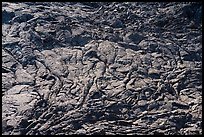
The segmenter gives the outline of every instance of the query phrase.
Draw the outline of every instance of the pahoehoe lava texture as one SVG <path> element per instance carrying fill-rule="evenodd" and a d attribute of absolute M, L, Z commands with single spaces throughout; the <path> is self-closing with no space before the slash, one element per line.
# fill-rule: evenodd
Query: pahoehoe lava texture
<path fill-rule="evenodd" d="M 91 135 L 95 134 L 108 135 L 117 135 L 129 134 L 144 135 L 161 134 L 168 135 L 172 134 L 179 135 L 202 134 L 202 47 L 202 7 L 201 3 L 189 2 L 162 3 L 130 2 L 119 3 L 115 2 L 60 2 L 17 2 L 13 3 L 3 2 L 2 7 L 2 134 L 7 135 L 58 135 L 81 134 Z"/>

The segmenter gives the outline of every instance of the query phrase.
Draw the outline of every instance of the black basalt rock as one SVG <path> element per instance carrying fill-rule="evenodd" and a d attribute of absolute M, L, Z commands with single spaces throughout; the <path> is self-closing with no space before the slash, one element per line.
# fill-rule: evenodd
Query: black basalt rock
<path fill-rule="evenodd" d="M 2 135 L 195 135 L 202 135 L 202 60 L 202 6 L 200 2 L 119 2 L 2 2 L 2 127 Z"/>

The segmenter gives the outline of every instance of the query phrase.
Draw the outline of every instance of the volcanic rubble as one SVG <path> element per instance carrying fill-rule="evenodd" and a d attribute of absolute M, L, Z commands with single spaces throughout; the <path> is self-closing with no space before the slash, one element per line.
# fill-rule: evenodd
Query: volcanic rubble
<path fill-rule="evenodd" d="M 43 2 L 2 2 L 2 135 L 71 135 L 75 134 L 94 135 L 154 135 L 158 134 L 169 135 L 183 135 L 202 134 L 202 20 L 202 4 L 197 2 L 163 2 L 158 3 L 154 2 Z"/>

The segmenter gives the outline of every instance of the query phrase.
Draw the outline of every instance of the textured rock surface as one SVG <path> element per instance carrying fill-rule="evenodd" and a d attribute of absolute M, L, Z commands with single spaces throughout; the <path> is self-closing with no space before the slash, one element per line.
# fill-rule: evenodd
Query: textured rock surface
<path fill-rule="evenodd" d="M 12 3 L 2 2 L 2 135 L 60 135 L 81 134 L 94 135 L 92 134 L 119 135 L 127 134 L 146 135 L 161 134 L 168 135 L 172 134 L 179 135 L 185 135 L 202 134 L 202 57 L 202 25 L 201 21 L 202 7 L 201 3 L 131 3 L 127 2 L 121 3 L 96 3 L 90 2 L 86 3 L 65 2 L 67 3 L 18 2 Z"/>

